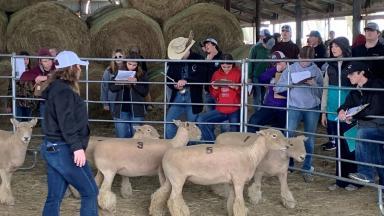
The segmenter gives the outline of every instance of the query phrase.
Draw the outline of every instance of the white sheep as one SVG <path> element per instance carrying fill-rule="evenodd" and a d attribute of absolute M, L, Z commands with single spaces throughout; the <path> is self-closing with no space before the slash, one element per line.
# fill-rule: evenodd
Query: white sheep
<path fill-rule="evenodd" d="M 289 146 L 286 151 L 276 150 L 270 150 L 257 167 L 254 177 L 254 181 L 248 189 L 248 196 L 252 203 L 256 204 L 260 201 L 262 196 L 261 187 L 261 181 L 263 175 L 272 176 L 276 176 L 279 178 L 281 189 L 281 196 L 282 204 L 287 208 L 295 208 L 296 202 L 288 186 L 287 181 L 287 175 L 289 163 L 289 158 L 292 158 L 298 162 L 302 162 L 305 158 L 306 153 L 305 148 L 304 142 L 307 138 L 304 136 L 300 136 L 294 137 L 288 139 Z M 251 143 L 257 136 L 257 134 L 253 133 L 226 132 L 228 133 L 223 133 L 218 136 L 214 144 L 222 145 L 220 144 L 232 144 L 237 145 Z"/>
<path fill-rule="evenodd" d="M 150 215 L 163 215 L 166 200 L 168 199 L 168 207 L 172 216 L 185 216 L 190 215 L 189 210 L 183 199 L 182 194 L 183 186 L 186 180 L 196 184 L 207 185 L 226 183 L 232 184 L 227 203 L 228 215 L 245 216 L 247 211 L 244 203 L 243 194 L 243 189 L 246 182 L 250 180 L 253 176 L 257 166 L 269 150 L 277 150 L 286 149 L 288 144 L 287 140 L 280 131 L 272 129 L 258 131 L 259 136 L 249 145 L 218 145 L 210 144 L 176 148 L 168 150 L 165 154 L 162 161 L 162 165 L 166 179 L 166 182 L 152 195 L 151 204 L 149 211 Z"/>
<path fill-rule="evenodd" d="M 99 206 L 103 209 L 111 211 L 115 211 L 116 207 L 116 198 L 115 194 L 111 192 L 111 186 L 113 179 L 116 174 L 129 177 L 159 175 L 160 185 L 165 181 L 161 166 L 161 161 L 164 154 L 168 149 L 181 146 L 186 146 L 189 140 L 201 139 L 201 131 L 194 123 L 175 121 L 174 122 L 178 127 L 177 133 L 173 139 L 160 139 L 156 140 L 147 138 L 137 139 L 116 139 L 112 142 L 105 140 L 97 144 L 94 151 L 94 157 L 96 168 L 103 174 L 104 179 L 101 185 L 98 198 Z"/>
<path fill-rule="evenodd" d="M 106 142 L 114 143 L 115 140 L 128 139 L 126 138 L 117 138 L 97 136 L 91 136 L 89 140 L 88 146 L 86 150 L 86 157 L 88 162 L 94 165 L 94 148 L 99 142 L 107 140 Z M 132 138 L 137 139 L 144 138 L 159 139 L 160 136 L 157 130 L 153 126 L 149 125 L 138 126 L 134 127 L 135 133 Z M 132 190 L 130 182 L 128 177 L 122 176 L 121 187 L 120 193 L 123 198 L 127 198 L 132 194 Z M 103 177 L 101 173 L 97 172 L 95 179 L 98 186 L 102 183 Z M 79 198 L 80 195 L 76 189 L 70 185 L 69 188 L 71 192 L 74 197 Z"/>
<path fill-rule="evenodd" d="M 8 205 L 14 205 L 14 198 L 12 194 L 11 187 L 11 179 L 12 175 L 24 162 L 26 153 L 32 134 L 32 128 L 37 124 L 37 119 L 35 118 L 28 122 L 20 122 L 13 118 L 10 120 L 16 130 L 15 132 L 11 132 L 0 130 L 0 174 L 1 178 L 0 193 L 0 203 Z"/>

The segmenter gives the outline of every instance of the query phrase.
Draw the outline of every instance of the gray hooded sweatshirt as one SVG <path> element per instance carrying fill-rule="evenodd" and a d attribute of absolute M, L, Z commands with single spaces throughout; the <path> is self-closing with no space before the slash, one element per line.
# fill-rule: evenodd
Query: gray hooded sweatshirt
<path fill-rule="evenodd" d="M 315 83 L 314 87 L 321 87 L 323 84 L 323 78 L 322 74 L 320 70 L 316 65 L 317 64 L 312 63 L 307 67 L 303 68 L 298 62 L 293 63 L 295 64 L 290 65 L 288 70 L 288 66 L 283 72 L 279 81 L 274 89 L 275 92 L 279 93 L 287 91 L 288 80 L 290 85 L 295 86 L 291 88 L 289 93 L 288 104 L 291 107 L 301 108 L 306 109 L 310 109 L 320 105 L 321 102 L 322 90 L 321 88 L 316 88 L 294 87 L 297 86 L 310 86 L 307 84 L 292 84 L 292 79 L 289 75 L 289 68 L 290 70 L 290 74 L 297 73 L 305 71 L 311 71 L 311 77 L 314 77 Z"/>

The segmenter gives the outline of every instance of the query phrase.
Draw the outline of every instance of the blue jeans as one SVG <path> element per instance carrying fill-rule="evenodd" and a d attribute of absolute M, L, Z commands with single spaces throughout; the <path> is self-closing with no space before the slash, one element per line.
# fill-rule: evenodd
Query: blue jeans
<path fill-rule="evenodd" d="M 263 125 L 271 125 L 272 127 L 285 128 L 286 126 L 286 110 L 269 108 L 262 108 L 258 111 L 254 112 L 251 116 L 249 120 L 249 124 L 265 126 Z M 257 126 L 248 126 L 247 131 L 255 133 L 253 132 L 259 131 L 259 127 Z"/>
<path fill-rule="evenodd" d="M 125 122 L 115 122 L 116 137 L 121 138 L 129 138 L 133 137 L 135 131 L 134 130 L 133 126 L 140 125 L 139 123 Z M 121 112 L 120 114 L 120 118 L 114 118 L 114 120 L 123 121 L 143 121 L 144 119 L 144 117 L 133 117 L 131 113 L 129 112 Z"/>
<path fill-rule="evenodd" d="M 208 112 L 200 114 L 197 119 L 197 122 L 201 122 L 206 123 L 211 122 L 218 123 L 223 122 L 227 120 L 231 123 L 239 123 L 240 117 L 240 110 L 238 110 L 232 113 L 228 114 L 222 113 L 216 110 L 213 110 Z M 208 124 L 200 124 L 198 125 L 202 133 L 202 139 L 206 141 L 214 141 L 216 137 L 212 126 Z M 239 126 L 235 125 L 231 125 L 230 127 L 230 131 L 239 131 Z"/>
<path fill-rule="evenodd" d="M 356 148 L 355 152 L 356 160 L 360 162 L 372 163 L 373 164 L 384 165 L 384 144 L 373 143 L 364 141 L 356 141 Z M 384 128 L 372 128 L 358 127 L 357 134 L 357 138 L 362 139 L 366 139 L 378 141 L 384 141 Z M 366 166 L 364 165 L 357 165 L 357 171 L 361 174 L 365 175 L 370 181 L 374 182 L 375 169 L 379 176 L 379 181 L 381 185 L 384 185 L 384 169 Z"/>
<path fill-rule="evenodd" d="M 24 107 L 18 106 L 16 104 L 16 116 L 19 117 L 31 117 L 32 111 L 32 109 L 28 107 Z M 29 119 L 27 118 L 17 118 L 18 121 L 29 121 Z"/>
<path fill-rule="evenodd" d="M 45 101 L 40 101 L 39 105 L 39 109 L 40 117 L 42 118 L 41 121 L 41 128 L 44 135 L 45 133 L 45 123 L 44 119 L 45 111 Z"/>
<path fill-rule="evenodd" d="M 298 110 L 288 110 L 288 123 L 289 137 L 293 137 L 295 133 L 296 132 L 292 131 L 297 129 L 299 123 L 303 120 L 304 126 L 304 132 L 315 133 L 317 129 L 318 122 L 320 114 L 319 112 L 304 111 Z M 313 154 L 314 148 L 314 143 L 315 139 L 314 135 L 305 134 L 306 137 L 308 137 L 307 141 L 305 141 L 305 145 L 306 153 Z M 304 162 L 302 166 L 302 169 L 306 170 L 310 170 L 312 165 L 312 155 L 307 154 L 305 158 Z M 318 107 L 311 108 L 311 110 L 319 110 L 319 106 L 316 106 Z M 291 160 L 289 165 L 293 166 L 293 161 Z M 295 107 L 290 107 L 293 108 L 298 109 Z"/>
<path fill-rule="evenodd" d="M 73 153 L 70 148 L 70 146 L 64 143 L 58 143 L 58 144 L 53 151 L 47 151 L 47 146 L 54 144 L 45 140 L 41 146 L 40 152 L 47 165 L 47 174 L 48 192 L 42 215 L 45 216 L 60 216 L 60 206 L 66 190 L 69 184 L 75 187 L 79 192 L 81 196 L 81 201 L 80 216 L 98 216 L 98 207 L 97 200 L 98 190 L 90 168 L 87 162 L 84 167 L 77 167 L 73 160 Z"/>
<path fill-rule="evenodd" d="M 192 105 L 188 105 L 191 103 L 190 91 L 187 91 L 183 94 L 177 93 L 176 97 L 174 99 L 173 103 L 186 103 L 186 105 L 179 105 L 171 104 L 167 112 L 166 120 L 167 122 L 171 122 L 176 119 L 179 119 L 181 115 L 185 113 L 187 118 L 187 121 L 193 122 L 197 121 L 196 120 L 197 115 L 193 113 L 192 109 Z M 165 129 L 166 133 L 166 139 L 171 139 L 175 136 L 177 129 L 177 127 L 172 123 L 168 124 L 167 123 Z"/>
<path fill-rule="evenodd" d="M 216 102 L 215 98 L 213 97 L 212 96 L 209 92 L 204 91 L 204 103 L 207 104 L 215 104 Z M 205 110 L 206 112 L 211 111 L 215 109 L 215 105 L 205 105 Z"/>

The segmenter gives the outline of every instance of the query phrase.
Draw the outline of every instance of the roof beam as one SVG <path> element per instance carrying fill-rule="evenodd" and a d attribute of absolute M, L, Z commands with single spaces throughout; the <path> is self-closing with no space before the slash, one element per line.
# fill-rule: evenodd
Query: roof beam
<path fill-rule="evenodd" d="M 326 13 L 329 11 L 325 10 L 317 5 L 312 3 L 312 2 L 307 1 L 309 0 L 304 0 L 306 1 L 302 1 L 302 6 L 305 8 L 307 8 L 311 10 L 315 11 L 319 13 Z"/>

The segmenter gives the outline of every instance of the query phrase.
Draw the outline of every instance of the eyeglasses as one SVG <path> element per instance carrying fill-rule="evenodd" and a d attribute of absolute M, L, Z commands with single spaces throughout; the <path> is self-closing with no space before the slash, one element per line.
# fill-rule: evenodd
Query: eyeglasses
<path fill-rule="evenodd" d="M 114 56 L 115 60 L 117 58 L 123 58 L 123 56 L 121 55 L 117 55 L 119 56 Z"/>

